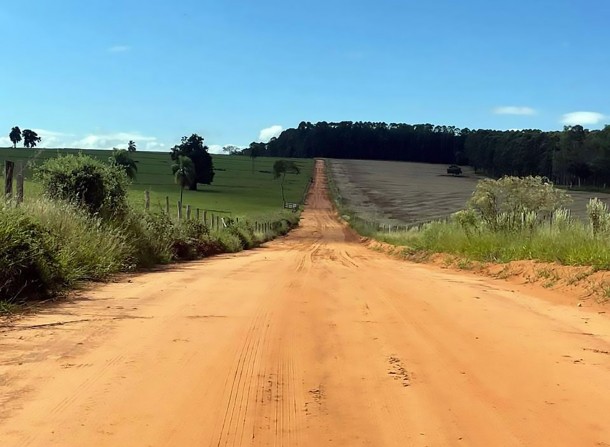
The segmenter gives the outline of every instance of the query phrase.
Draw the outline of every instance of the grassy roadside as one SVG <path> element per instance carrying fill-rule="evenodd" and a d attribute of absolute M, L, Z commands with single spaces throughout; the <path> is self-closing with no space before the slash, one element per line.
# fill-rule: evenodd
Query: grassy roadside
<path fill-rule="evenodd" d="M 287 232 L 298 225 L 299 215 L 295 213 L 277 213 L 264 225 L 255 226 L 249 221 L 229 221 L 227 227 L 211 230 L 202 223 L 194 220 L 176 221 L 165 215 L 130 210 L 118 220 L 103 220 L 70 205 L 41 199 L 18 207 L 8 204 L 0 205 L 0 315 L 18 312 L 23 304 L 38 300 L 57 297 L 87 281 L 102 281 L 118 273 L 144 270 L 156 265 L 199 259 L 222 253 L 232 253 L 254 248 Z"/>
<path fill-rule="evenodd" d="M 149 212 L 130 201 L 131 186 L 122 170 L 107 163 L 103 158 L 72 157 L 54 158 L 45 165 L 46 178 L 38 178 L 37 184 L 50 195 L 52 190 L 60 195 L 52 197 L 33 196 L 18 206 L 10 201 L 0 201 L 0 314 L 9 314 L 19 310 L 21 304 L 59 296 L 87 281 L 102 281 L 117 273 L 146 269 L 156 265 L 204 258 L 215 254 L 236 252 L 257 247 L 263 243 L 287 232 L 298 224 L 300 214 L 283 210 L 269 191 L 279 192 L 278 184 L 271 179 L 271 175 L 260 176 L 252 172 L 250 160 L 232 160 L 238 163 L 248 162 L 249 177 L 243 173 L 233 173 L 233 185 L 236 191 L 223 194 L 234 194 L 233 209 L 239 210 L 239 216 L 230 213 L 225 214 L 223 227 L 211 229 L 193 213 L 192 218 L 179 220 L 153 207 Z M 293 180 L 295 202 L 299 202 L 309 178 L 306 170 L 301 179 Z M 58 196 L 76 197 L 76 191 L 83 191 L 80 202 Z M 238 204 L 253 201 L 246 209 Z M 269 206 L 261 205 L 266 199 Z M 96 183 L 99 177 L 104 184 Z M 69 186 L 80 181 L 79 186 Z M 72 190 L 67 188 L 90 188 Z"/>
<path fill-rule="evenodd" d="M 560 209 L 545 221 L 492 230 L 489 226 L 477 221 L 475 216 L 458 213 L 445 221 L 435 221 L 403 231 L 379 231 L 379 227 L 361 219 L 346 207 L 340 191 L 332 178 L 332 169 L 326 167 L 330 194 L 340 216 L 359 234 L 396 248 L 392 251 L 402 257 L 419 262 L 431 259 L 437 254 L 446 254 L 445 261 L 460 269 L 472 270 L 475 264 L 482 265 L 487 263 L 506 264 L 518 261 L 530 261 L 543 262 L 560 266 L 576 266 L 585 268 L 586 273 L 576 273 L 583 279 L 593 274 L 610 270 L 610 214 L 602 206 L 597 212 L 596 223 L 591 219 L 587 222 L 572 218 Z M 610 299 L 610 284 L 605 277 L 595 287 L 594 293 L 604 299 Z M 560 281 L 560 274 L 548 273 L 554 280 L 549 280 L 544 273 L 553 270 L 547 268 L 538 275 L 545 284 L 552 285 Z M 507 275 L 510 268 L 502 269 L 502 275 Z M 572 278 L 566 281 L 573 285 L 576 281 Z"/>

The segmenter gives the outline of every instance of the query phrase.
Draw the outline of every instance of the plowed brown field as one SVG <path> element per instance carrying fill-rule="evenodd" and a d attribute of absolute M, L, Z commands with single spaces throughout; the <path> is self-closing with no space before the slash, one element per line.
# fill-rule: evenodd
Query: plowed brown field
<path fill-rule="evenodd" d="M 364 247 L 335 218 L 326 194 L 323 166 L 318 162 L 315 184 L 300 229 L 262 249 L 177 266 L 164 271 L 136 276 L 128 281 L 100 286 L 72 301 L 0 328 L 0 446 L 383 446 L 610 446 L 610 320 L 607 315 L 580 308 L 563 306 L 503 282 L 444 272 L 435 268 L 398 261 Z"/>

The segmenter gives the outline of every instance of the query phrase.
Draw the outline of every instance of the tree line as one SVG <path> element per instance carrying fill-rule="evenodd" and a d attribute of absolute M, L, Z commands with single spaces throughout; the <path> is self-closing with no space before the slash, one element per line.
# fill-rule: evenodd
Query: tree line
<path fill-rule="evenodd" d="M 228 152 L 255 157 L 259 156 L 309 158 L 316 157 L 366 159 L 471 165 L 479 172 L 495 177 L 507 175 L 524 176 L 531 175 L 544 176 L 559 184 L 604 186 L 610 184 L 610 125 L 601 130 L 588 130 L 579 125 L 566 127 L 561 131 L 521 130 L 506 131 L 461 129 L 454 126 L 441 126 L 429 124 L 415 124 L 343 121 L 337 122 L 300 123 L 298 127 L 285 130 L 267 143 L 254 142 L 247 148 L 240 150 L 233 148 Z"/>

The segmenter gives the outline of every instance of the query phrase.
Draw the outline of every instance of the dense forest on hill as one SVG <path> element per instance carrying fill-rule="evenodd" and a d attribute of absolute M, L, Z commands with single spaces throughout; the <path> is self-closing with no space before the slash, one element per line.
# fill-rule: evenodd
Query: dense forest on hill
<path fill-rule="evenodd" d="M 507 175 L 544 175 L 558 184 L 610 186 L 610 125 L 601 130 L 588 130 L 579 125 L 566 127 L 561 131 L 520 130 L 510 131 L 460 129 L 453 126 L 437 126 L 429 124 L 407 124 L 345 121 L 336 123 L 319 122 L 315 124 L 303 122 L 296 128 L 287 129 L 267 143 L 252 142 L 248 148 L 241 151 L 243 155 L 310 158 L 317 157 L 385 160 L 471 165 L 480 172 L 496 177 Z"/>

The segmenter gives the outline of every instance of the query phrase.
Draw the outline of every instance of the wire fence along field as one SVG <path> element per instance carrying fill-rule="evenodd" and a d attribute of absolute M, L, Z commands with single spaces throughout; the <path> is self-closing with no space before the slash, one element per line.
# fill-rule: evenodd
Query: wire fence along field
<path fill-rule="evenodd" d="M 231 221 L 239 222 L 239 217 L 233 217 L 233 212 L 229 211 L 196 207 L 178 200 L 175 204 L 171 203 L 170 196 L 165 196 L 163 203 L 157 202 L 158 211 L 174 217 L 179 221 L 195 219 L 202 222 L 211 229 L 226 228 Z M 25 196 L 25 176 L 26 164 L 23 159 L 16 162 L 5 160 L 2 174 L 4 178 L 3 187 L 4 199 L 12 201 L 17 205 L 23 203 Z M 309 178 L 299 202 L 284 202 L 283 209 L 297 212 L 303 208 L 309 190 L 313 179 Z M 256 231 L 265 232 L 269 230 L 274 221 L 274 215 L 268 219 L 262 218 L 249 219 Z M 151 197 L 150 190 L 144 190 L 143 199 L 143 206 L 146 211 L 151 211 Z M 152 207 L 153 212 L 155 207 Z"/>

